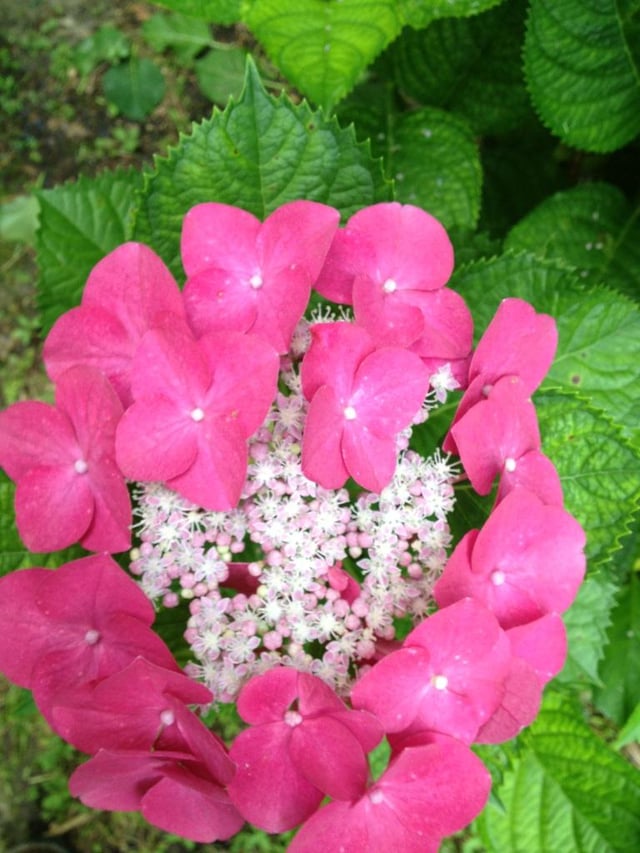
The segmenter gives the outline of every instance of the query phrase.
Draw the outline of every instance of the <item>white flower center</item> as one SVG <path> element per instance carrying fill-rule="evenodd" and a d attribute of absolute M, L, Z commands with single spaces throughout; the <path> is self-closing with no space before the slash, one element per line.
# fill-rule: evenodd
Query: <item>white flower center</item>
<path fill-rule="evenodd" d="M 397 284 L 395 280 L 388 278 L 383 284 L 382 288 L 385 293 L 393 293 L 397 288 Z"/>
<path fill-rule="evenodd" d="M 302 722 L 303 718 L 299 712 L 292 710 L 288 710 L 284 716 L 284 720 L 286 724 L 292 727 L 298 726 Z"/>
<path fill-rule="evenodd" d="M 355 420 L 357 416 L 356 409 L 352 406 L 348 406 L 344 409 L 343 413 L 346 420 Z"/>
<path fill-rule="evenodd" d="M 95 629 L 88 629 L 85 635 L 85 642 L 89 645 L 95 645 L 99 641 L 101 636 L 99 631 Z"/>
<path fill-rule="evenodd" d="M 382 803 L 384 799 L 384 795 L 382 791 L 378 789 L 374 789 L 369 795 L 370 802 L 376 805 Z"/>
<path fill-rule="evenodd" d="M 192 410 L 190 414 L 191 418 L 196 422 L 200 422 L 204 419 L 205 415 L 204 411 L 198 407 Z"/>
<path fill-rule="evenodd" d="M 517 466 L 516 460 L 510 457 L 506 458 L 504 463 L 504 467 L 506 471 L 511 473 L 515 471 Z"/>
<path fill-rule="evenodd" d="M 505 583 L 505 575 L 501 570 L 497 570 L 492 573 L 490 577 L 491 581 L 495 586 L 499 586 Z"/>
<path fill-rule="evenodd" d="M 256 290 L 261 288 L 263 285 L 263 280 L 261 274 L 255 274 L 249 279 L 249 283 L 252 288 Z"/>
<path fill-rule="evenodd" d="M 448 685 L 448 678 L 444 675 L 435 675 L 431 677 L 431 683 L 434 688 L 441 691 L 446 689 Z"/>
<path fill-rule="evenodd" d="M 79 459 L 74 462 L 74 468 L 77 474 L 85 474 L 88 470 L 88 465 L 84 459 Z"/>
<path fill-rule="evenodd" d="M 175 721 L 175 715 L 171 709 L 164 709 L 160 714 L 160 718 L 161 722 L 164 726 L 168 726 L 172 725 Z"/>

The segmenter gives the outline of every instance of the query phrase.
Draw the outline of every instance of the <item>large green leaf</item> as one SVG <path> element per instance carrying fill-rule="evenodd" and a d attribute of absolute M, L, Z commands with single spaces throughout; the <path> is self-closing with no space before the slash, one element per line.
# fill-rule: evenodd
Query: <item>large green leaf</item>
<path fill-rule="evenodd" d="M 637 17 L 640 12 L 640 0 L 532 0 L 524 50 L 525 70 L 533 101 L 544 123 L 569 144 L 589 151 L 604 152 L 615 150 L 633 139 L 640 131 L 640 46 Z"/>
<path fill-rule="evenodd" d="M 383 175 L 380 162 L 371 158 L 368 145 L 356 142 L 353 129 L 341 129 L 335 119 L 328 120 L 305 104 L 295 105 L 285 96 L 276 99 L 266 94 L 253 64 L 249 61 L 245 87 L 239 101 L 228 106 L 223 113 L 215 111 L 212 118 L 196 126 L 190 136 L 184 136 L 166 159 L 157 159 L 155 170 L 147 176 L 135 232 L 136 238 L 150 243 L 180 276 L 179 242 L 182 218 L 193 205 L 209 200 L 240 206 L 262 219 L 286 201 L 303 198 L 334 205 L 347 217 L 361 207 L 390 197 L 390 188 Z"/>
<path fill-rule="evenodd" d="M 245 17 L 245 22 L 264 47 L 270 58 L 291 83 L 316 103 L 329 110 L 349 91 L 369 64 L 400 31 L 401 23 L 395 0 L 341 0 L 337 2 L 322 0 L 253 0 Z"/>
<path fill-rule="evenodd" d="M 581 718 L 581 711 L 577 702 L 549 691 L 537 720 L 519 739 L 520 753 L 512 757 L 512 766 L 504 771 L 503 779 L 496 789 L 497 801 L 490 802 L 476 823 L 488 853 L 598 853 L 625 853 L 640 848 L 640 774 L 595 735 Z"/>
<path fill-rule="evenodd" d="M 83 287 L 90 270 L 103 256 L 130 237 L 132 216 L 137 191 L 142 183 L 141 174 L 131 171 L 102 172 L 96 179 L 81 177 L 77 182 L 64 184 L 49 190 L 38 191 L 37 196 L 40 203 L 40 227 L 37 239 L 39 274 L 38 299 L 44 329 L 48 330 L 60 314 L 79 303 Z"/>
<path fill-rule="evenodd" d="M 485 328 L 501 300 L 508 296 L 517 296 L 529 301 L 540 311 L 549 313 L 556 318 L 559 332 L 558 352 L 545 385 L 578 390 L 623 427 L 625 434 L 633 438 L 640 437 L 640 399 L 637 389 L 640 378 L 640 311 L 634 303 L 621 294 L 602 287 L 585 287 L 575 273 L 556 263 L 525 254 L 515 255 L 508 253 L 498 258 L 479 261 L 457 271 L 452 278 L 452 286 L 466 298 L 479 329 Z"/>
<path fill-rule="evenodd" d="M 414 28 L 421 28 L 427 26 L 433 19 L 449 17 L 465 17 L 472 16 L 491 8 L 505 1 L 503 0 L 427 0 L 399 0 L 398 5 L 403 18 L 403 23 Z"/>
<path fill-rule="evenodd" d="M 424 208 L 441 220 L 445 227 L 459 226 L 471 228 L 475 226 L 480 212 L 482 173 L 477 145 L 470 127 L 461 119 L 446 111 L 434 108 L 422 108 L 413 112 L 399 115 L 392 131 L 393 137 L 386 163 L 388 173 L 395 178 L 397 199 L 402 202 L 414 204 Z"/>
<path fill-rule="evenodd" d="M 151 0 L 156 4 L 188 16 L 198 18 L 211 23 L 230 24 L 237 22 L 241 19 L 242 0 Z"/>
<path fill-rule="evenodd" d="M 390 49 L 397 83 L 400 89 L 411 101 L 440 107 L 461 114 L 478 134 L 494 133 L 520 127 L 529 116 L 535 121 L 524 82 L 520 53 L 524 34 L 525 0 L 513 0 L 485 13 L 469 18 L 447 18 L 436 21 L 423 30 L 406 30 Z"/>
<path fill-rule="evenodd" d="M 528 251 L 544 257 L 561 259 L 577 268 L 581 276 L 589 281 L 600 281 L 625 291 L 636 298 L 640 295 L 640 204 L 632 206 L 618 188 L 605 183 L 588 183 L 554 195 L 543 202 L 512 229 L 505 242 L 505 248 Z"/>

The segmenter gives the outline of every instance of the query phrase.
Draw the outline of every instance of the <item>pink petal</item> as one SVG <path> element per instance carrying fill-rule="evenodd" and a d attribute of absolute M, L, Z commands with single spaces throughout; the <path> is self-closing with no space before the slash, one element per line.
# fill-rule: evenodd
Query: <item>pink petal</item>
<path fill-rule="evenodd" d="M 373 253 L 373 237 L 348 228 L 338 229 L 335 234 L 327 255 L 325 262 L 314 286 L 315 290 L 328 300 L 341 304 L 353 304 L 353 285 L 355 277 L 363 273 L 363 266 L 362 259 Z"/>
<path fill-rule="evenodd" d="M 179 328 L 164 327 L 147 333 L 138 348 L 132 366 L 132 392 L 136 400 L 157 396 L 163 396 L 180 403 L 188 414 L 194 408 L 202 404 L 202 397 L 211 385 L 212 377 L 210 368 L 203 353 L 196 340 Z"/>
<path fill-rule="evenodd" d="M 181 243 L 181 252 L 183 265 L 188 277 L 192 276 L 203 270 L 210 269 L 234 270 L 251 273 L 252 267 L 257 264 L 256 241 L 260 228 L 260 221 L 251 214 L 239 208 L 219 203 L 204 203 L 195 206 L 188 211 L 183 220 Z"/>
<path fill-rule="evenodd" d="M 258 313 L 258 304 L 257 293 L 250 285 L 251 273 L 229 271 L 228 269 L 206 268 L 195 273 L 188 278 L 183 292 L 189 323 L 196 335 L 200 336 L 207 333 L 234 330 L 240 332 L 247 332 L 254 326 Z"/>
<path fill-rule="evenodd" d="M 322 385 L 330 385 L 339 397 L 346 399 L 351 393 L 354 375 L 365 357 L 374 351 L 374 342 L 365 330 L 348 322 L 336 322 L 332 323 L 318 323 L 311 326 L 312 343 L 303 360 L 301 370 L 301 378 L 303 391 L 307 400 L 311 400 Z"/>
<path fill-rule="evenodd" d="M 105 456 L 114 457 L 114 441 L 116 426 L 123 413 L 122 405 L 111 384 L 100 371 L 85 365 L 78 365 L 64 372 L 58 379 L 56 386 L 56 407 L 66 414 L 73 426 L 81 450 L 86 461 Z"/>
<path fill-rule="evenodd" d="M 67 465 L 79 457 L 79 448 L 72 426 L 65 414 L 48 404 L 35 401 L 24 401 L 12 405 L 0 413 L 0 463 L 12 480 L 18 480 L 33 467 Z"/>
<path fill-rule="evenodd" d="M 260 230 L 258 241 L 258 248 L 265 271 L 269 273 L 279 272 L 293 265 L 302 269 L 309 285 L 317 279 L 338 226 L 340 215 L 336 209 L 320 203 L 306 200 L 298 200 L 281 205 L 266 219 Z"/>
<path fill-rule="evenodd" d="M 353 300 L 356 323 L 368 331 L 378 347 L 385 346 L 395 346 L 402 347 L 411 345 L 421 337 L 424 331 L 424 318 L 420 308 L 403 299 L 394 298 L 395 293 L 387 295 L 384 290 L 385 284 L 364 275 L 357 275 L 353 284 Z"/>
<path fill-rule="evenodd" d="M 323 386 L 316 392 L 307 412 L 302 447 L 302 470 L 306 477 L 329 489 L 340 488 L 350 476 L 342 455 L 341 444 L 344 420 L 344 409 L 334 391 L 329 386 Z"/>
<path fill-rule="evenodd" d="M 546 504 L 563 507 L 563 492 L 559 474 L 550 459 L 537 450 L 532 450 L 519 457 L 514 471 L 503 468 L 496 497 L 496 502 L 503 500 L 507 494 L 517 488 L 523 488 L 535 494 Z"/>
<path fill-rule="evenodd" d="M 290 667 L 275 667 L 260 675 L 252 677 L 242 689 L 237 701 L 237 710 L 243 720 L 248 723 L 255 725 L 282 721 L 285 713 L 297 697 L 298 693 L 298 671 Z"/>
<path fill-rule="evenodd" d="M 83 547 L 91 551 L 105 551 L 109 553 L 117 553 L 127 550 L 131 547 L 131 533 L 132 513 L 130 496 L 124 478 L 114 461 L 104 458 L 99 466 L 92 466 L 88 472 L 94 499 L 94 508 L 92 520 L 87 530 L 80 540 Z"/>
<path fill-rule="evenodd" d="M 248 330 L 264 339 L 280 354 L 288 352 L 295 327 L 302 317 L 309 301 L 311 282 L 303 267 L 293 266 L 276 273 L 265 273 L 264 283 L 258 291 L 256 300 L 257 310 L 255 320 Z"/>
<path fill-rule="evenodd" d="M 510 629 L 507 633 L 513 653 L 516 657 L 524 659 L 533 669 L 541 682 L 545 684 L 560 672 L 566 660 L 567 652 L 567 640 L 566 629 L 562 619 L 557 613 L 551 613 L 527 624 Z"/>
<path fill-rule="evenodd" d="M 357 416 L 354 423 L 360 419 L 380 438 L 391 437 L 409 425 L 421 407 L 428 389 L 428 375 L 418 356 L 403 349 L 383 348 L 372 353 L 363 360 L 356 371 L 352 393 L 347 403 L 355 409 Z"/>
<path fill-rule="evenodd" d="M 513 658 L 511 671 L 505 685 L 505 692 L 500 706 L 491 717 L 480 729 L 476 738 L 477 743 L 497 743 L 509 740 L 519 734 L 521 730 L 532 723 L 539 711 L 542 694 L 542 684 L 529 664 L 521 658 Z"/>
<path fill-rule="evenodd" d="M 372 429 L 364 422 L 361 426 L 357 421 L 345 422 L 342 440 L 342 456 L 349 475 L 362 487 L 374 493 L 380 493 L 391 480 L 395 472 L 398 453 L 394 436 L 378 437 Z M 318 478 L 317 482 L 324 485 Z"/>
<path fill-rule="evenodd" d="M 237 766 L 236 774 L 228 787 L 232 801 L 245 818 L 259 828 L 269 832 L 283 832 L 292 828 L 312 814 L 323 798 L 322 792 L 305 778 L 291 759 L 289 749 L 292 727 L 283 722 L 279 723 L 274 722 L 245 730 L 237 736 L 230 750 L 230 756 Z"/>
<path fill-rule="evenodd" d="M 298 672 L 297 682 L 298 696 L 298 709 L 303 716 L 307 716 L 346 711 L 346 707 L 344 703 L 337 695 L 332 688 L 318 677 L 302 672 Z"/>
<path fill-rule="evenodd" d="M 439 358 L 445 360 L 456 360 L 470 355 L 473 341 L 473 319 L 464 299 L 456 292 L 446 287 L 433 291 L 397 290 L 398 299 L 406 301 L 420 309 L 423 319 L 423 330 L 421 335 L 410 348 L 424 359 Z"/>
<path fill-rule="evenodd" d="M 0 669 L 8 679 L 22 687 L 31 688 L 33 668 L 41 655 L 42 648 L 48 637 L 48 630 L 41 632 L 41 616 L 36 600 L 39 587 L 50 573 L 47 569 L 33 568 L 13 572 L 0 578 Z"/>

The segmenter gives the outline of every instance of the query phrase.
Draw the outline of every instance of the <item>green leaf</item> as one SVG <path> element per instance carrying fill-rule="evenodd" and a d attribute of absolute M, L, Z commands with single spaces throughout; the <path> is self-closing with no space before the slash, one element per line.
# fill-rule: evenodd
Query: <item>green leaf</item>
<path fill-rule="evenodd" d="M 587 409 L 579 398 L 570 394 L 550 393 L 536 395 L 535 399 L 543 442 L 543 450 L 556 465 L 562 483 L 566 509 L 578 519 L 587 532 L 587 544 L 586 551 L 590 568 L 608 558 L 620 545 L 620 539 L 628 531 L 640 496 L 640 460 L 638 454 L 621 435 L 620 429 L 601 413 Z"/>
<path fill-rule="evenodd" d="M 132 120 L 141 121 L 145 119 L 163 99 L 165 91 L 165 82 L 161 71 L 158 66 L 149 59 L 132 57 L 128 62 L 110 68 L 105 74 L 103 80 L 103 87 L 106 98 L 126 117 Z"/>
<path fill-rule="evenodd" d="M 83 176 L 76 182 L 37 192 L 37 197 L 41 207 L 40 226 L 37 238 L 38 262 L 40 273 L 38 300 L 44 328 L 46 332 L 61 313 L 78 304 L 87 276 L 94 265 L 106 254 L 129 238 L 136 193 L 142 183 L 142 177 L 138 172 L 120 170 L 113 172 L 105 172 L 93 180 Z"/>
<path fill-rule="evenodd" d="M 612 623 L 608 633 L 609 642 L 604 651 L 604 657 L 599 670 L 601 686 L 594 694 L 594 703 L 598 709 L 617 724 L 622 725 L 627 721 L 636 705 L 640 702 L 640 679 L 638 679 L 637 663 L 640 659 L 640 579 L 637 573 L 640 565 L 640 551 L 636 535 L 635 560 L 635 571 L 631 572 L 629 582 L 620 590 L 617 606 L 612 614 Z"/>
<path fill-rule="evenodd" d="M 401 23 L 394 0 L 341 0 L 337 2 L 322 0 L 253 0 L 244 21 L 264 47 L 270 58 L 291 83 L 317 104 L 329 110 L 350 90 L 370 63 L 400 33 Z"/>
<path fill-rule="evenodd" d="M 629 717 L 629 718 L 619 733 L 613 745 L 617 750 L 628 744 L 640 742 L 640 703 L 638 703 Z"/>
<path fill-rule="evenodd" d="M 165 159 L 157 160 L 155 171 L 147 176 L 135 232 L 136 238 L 151 244 L 179 276 L 180 272 L 179 243 L 182 219 L 193 205 L 207 201 L 214 201 L 240 206 L 262 219 L 285 202 L 301 198 L 322 202 L 339 208 L 345 218 L 363 206 L 390 198 L 390 188 L 383 176 L 380 163 L 371 158 L 368 145 L 356 142 L 353 129 L 342 130 L 335 119 L 328 120 L 304 103 L 295 106 L 284 94 L 277 99 L 266 94 L 253 64 L 249 60 L 245 87 L 238 103 L 231 103 L 223 113 L 215 111 L 212 118 L 195 127 L 192 134 L 181 138 L 179 146 Z"/>
<path fill-rule="evenodd" d="M 578 269 L 581 276 L 589 281 L 602 281 L 636 297 L 640 296 L 640 204 L 632 206 L 618 188 L 605 183 L 588 183 L 554 195 L 543 202 L 512 229 L 505 242 L 505 249 L 526 250 L 540 256 L 562 260 Z"/>
<path fill-rule="evenodd" d="M 151 0 L 156 4 L 182 14 L 209 22 L 229 25 L 241 21 L 241 9 L 243 0 Z"/>
<path fill-rule="evenodd" d="M 472 228 L 476 225 L 480 210 L 482 174 L 477 144 L 470 128 L 462 119 L 437 108 L 424 108 L 399 116 L 393 131 L 393 140 L 387 161 L 387 172 L 395 178 L 397 199 L 402 202 L 415 204 L 426 209 L 447 227 L 458 226 Z"/>
<path fill-rule="evenodd" d="M 122 31 L 110 25 L 103 25 L 95 33 L 79 42 L 74 49 L 71 60 L 82 77 L 89 74 L 102 62 L 114 63 L 129 56 L 130 52 L 130 45 L 129 41 Z"/>
<path fill-rule="evenodd" d="M 640 309 L 622 294 L 599 287 L 586 288 L 574 273 L 555 262 L 543 260 L 526 254 L 515 255 L 508 253 L 500 257 L 474 263 L 455 272 L 450 284 L 466 298 L 479 329 L 485 328 L 501 300 L 508 296 L 518 296 L 531 302 L 537 310 L 551 314 L 557 319 L 559 334 L 558 352 L 545 385 L 578 391 L 623 427 L 625 434 L 632 438 L 640 438 L 640 398 L 636 391 L 640 376 Z"/>
<path fill-rule="evenodd" d="M 525 0 L 513 0 L 485 13 L 469 18 L 449 18 L 436 21 L 423 30 L 405 30 L 389 51 L 398 87 L 411 101 L 450 110 L 464 117 L 477 134 L 497 133 L 520 127 L 530 117 L 535 121 L 524 82 L 520 53 L 524 34 Z"/>
<path fill-rule="evenodd" d="M 498 785 L 496 793 L 504 808 L 491 801 L 476 823 L 488 853 L 548 853 L 558 851 L 578 851 L 582 853 L 627 853 L 640 847 L 640 774 L 596 736 L 581 718 L 581 711 L 577 702 L 549 691 L 538 719 L 519 739 L 521 753 L 513 758 L 512 768 L 505 770 L 502 784 Z"/>
<path fill-rule="evenodd" d="M 640 131 L 640 54 L 637 33 L 637 17 L 640 10 L 640 0 L 532 0 L 524 49 L 525 72 L 533 101 L 544 123 L 567 143 L 585 150 L 599 152 L 613 151 L 633 139 Z"/>
<path fill-rule="evenodd" d="M 227 49 L 213 49 L 207 52 L 205 56 L 196 61 L 196 75 L 199 86 L 204 95 L 216 104 L 225 105 L 230 97 L 237 98 L 241 93 L 244 81 L 246 62 L 246 52 L 240 48 Z"/>
<path fill-rule="evenodd" d="M 557 677 L 558 682 L 574 684 L 587 681 L 595 685 L 602 684 L 598 674 L 598 666 L 603 656 L 607 638 L 607 630 L 611 621 L 611 612 L 614 606 L 617 587 L 602 573 L 592 573 L 585 579 L 578 592 L 576 600 L 563 617 L 567 629 L 568 641 L 568 656 L 564 668 Z"/>
<path fill-rule="evenodd" d="M 469 17 L 489 9 L 505 1 L 503 0 L 428 0 L 399 0 L 398 4 L 404 24 L 416 28 L 426 27 L 432 20 L 439 18 L 456 17 Z"/>
<path fill-rule="evenodd" d="M 156 13 L 142 24 L 142 32 L 145 39 L 152 48 L 160 53 L 170 48 L 183 63 L 188 63 L 202 50 L 212 45 L 211 33 L 208 25 L 204 21 L 178 14 L 168 14 Z"/>
<path fill-rule="evenodd" d="M 31 245 L 35 244 L 35 237 L 38 225 L 39 207 L 38 199 L 31 195 L 22 195 L 0 204 L 0 239 L 9 242 L 21 242 Z"/>

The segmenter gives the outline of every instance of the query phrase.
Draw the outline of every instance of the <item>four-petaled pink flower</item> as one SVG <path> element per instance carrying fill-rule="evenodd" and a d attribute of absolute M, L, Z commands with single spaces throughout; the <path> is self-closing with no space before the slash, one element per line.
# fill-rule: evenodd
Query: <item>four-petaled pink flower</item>
<path fill-rule="evenodd" d="M 311 289 L 319 273 L 339 222 L 339 211 L 319 203 L 301 200 L 282 205 L 262 222 L 242 209 L 218 203 L 206 203 L 195 206 L 186 214 L 183 225 L 181 248 L 183 264 L 188 277 L 183 293 L 189 321 L 197 335 L 212 331 L 234 330 L 262 335 L 279 353 L 287 353 L 295 327 L 306 309 Z"/>
<path fill-rule="evenodd" d="M 275 395 L 279 361 L 276 351 L 259 337 L 235 332 L 209 333 L 196 340 L 181 329 L 164 328 L 149 331 L 138 348 L 133 363 L 132 388 L 134 403 L 128 408 L 119 424 L 116 436 L 116 453 L 119 466 L 126 476 L 138 481 L 161 481 L 199 506 L 214 510 L 232 509 L 239 499 L 247 469 L 247 440 L 262 423 Z"/>
<path fill-rule="evenodd" d="M 56 406 L 34 401 L 19 402 L 0 413 L 0 464 L 17 484 L 15 500 L 17 527 L 24 542 L 34 553 L 59 550 L 78 542 L 89 550 L 119 552 L 130 548 L 131 503 L 125 481 L 115 462 L 115 431 L 122 413 L 122 405 L 109 381 L 94 367 L 76 366 L 60 374 L 56 387 Z"/>
<path fill-rule="evenodd" d="M 248 681 L 240 694 L 237 704 L 239 714 L 251 727 L 237 735 L 229 754 L 237 765 L 237 772 L 229 787 L 231 798 L 242 814 L 255 825 L 269 832 L 281 832 L 296 826 L 317 808 L 325 794 L 343 800 L 355 800 L 365 788 L 368 777 L 367 755 L 382 738 L 382 730 L 378 721 L 367 712 L 349 710 L 328 685 L 316 677 L 288 667 L 277 667 Z"/>
<path fill-rule="evenodd" d="M 406 350 L 395 347 L 376 348 L 372 339 L 365 330 L 346 322 L 317 324 L 312 327 L 313 342 L 303 361 L 301 373 L 303 391 L 310 404 L 306 419 L 302 449 L 302 465 L 305 475 L 326 488 L 340 488 L 350 476 L 360 485 L 373 492 L 380 492 L 390 481 L 395 471 L 397 456 L 396 436 L 401 430 L 408 426 L 420 410 L 428 388 L 428 374 L 419 358 Z"/>

